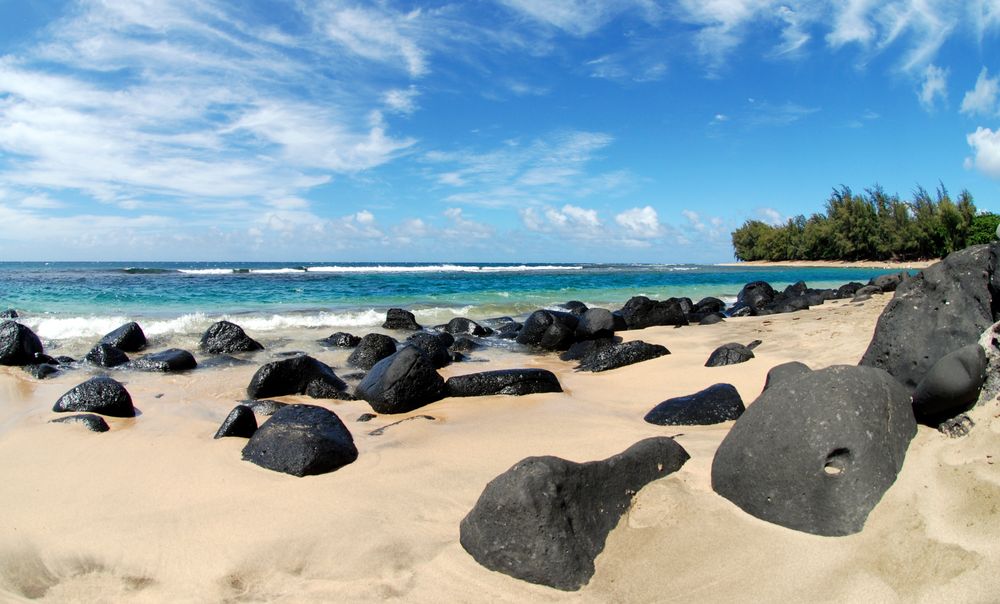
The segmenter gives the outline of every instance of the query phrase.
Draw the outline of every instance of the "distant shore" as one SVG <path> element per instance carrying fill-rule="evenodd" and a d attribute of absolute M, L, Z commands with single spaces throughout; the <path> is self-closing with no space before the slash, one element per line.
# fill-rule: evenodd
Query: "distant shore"
<path fill-rule="evenodd" d="M 880 269 L 919 270 L 926 268 L 940 260 L 935 258 L 934 260 L 896 261 L 825 261 L 821 260 L 803 261 L 756 261 L 720 263 L 716 266 L 737 267 L 741 266 L 752 267 L 784 267 L 823 268 L 876 268 Z"/>

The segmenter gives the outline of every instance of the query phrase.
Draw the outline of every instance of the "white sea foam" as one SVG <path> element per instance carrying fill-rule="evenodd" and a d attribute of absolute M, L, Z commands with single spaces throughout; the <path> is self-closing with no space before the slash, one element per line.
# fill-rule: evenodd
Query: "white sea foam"
<path fill-rule="evenodd" d="M 234 269 L 230 268 L 178 269 L 181 273 L 195 275 L 261 274 L 333 273 L 422 273 L 445 272 L 481 273 L 583 270 L 583 265 L 513 265 L 493 266 L 441 264 L 437 265 L 404 266 L 394 265 L 348 266 L 337 265 L 308 267 Z"/>

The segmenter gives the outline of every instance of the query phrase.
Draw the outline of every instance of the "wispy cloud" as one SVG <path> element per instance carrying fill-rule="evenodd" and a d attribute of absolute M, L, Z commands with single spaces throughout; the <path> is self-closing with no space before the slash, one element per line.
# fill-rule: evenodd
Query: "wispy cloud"
<path fill-rule="evenodd" d="M 938 102 L 947 103 L 947 79 L 950 71 L 935 65 L 927 65 L 923 74 L 923 80 L 918 93 L 918 97 L 921 105 L 926 111 L 933 111 L 937 106 Z"/>
<path fill-rule="evenodd" d="M 983 67 L 972 90 L 966 91 L 960 109 L 962 113 L 970 115 L 993 116 L 1000 114 L 1000 77 L 989 77 L 987 68 Z"/>

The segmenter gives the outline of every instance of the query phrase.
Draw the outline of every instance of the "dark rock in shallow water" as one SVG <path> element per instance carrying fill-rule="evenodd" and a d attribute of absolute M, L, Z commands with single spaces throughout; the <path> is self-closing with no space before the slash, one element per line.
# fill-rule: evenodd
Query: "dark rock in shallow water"
<path fill-rule="evenodd" d="M 78 414 L 51 420 L 48 423 L 70 423 L 81 424 L 91 431 L 99 433 L 106 432 L 110 429 L 106 421 L 100 416 L 92 414 Z"/>
<path fill-rule="evenodd" d="M 228 354 L 260 350 L 264 348 L 260 343 L 248 336 L 240 326 L 228 321 L 219 321 L 210 326 L 202 336 L 199 347 L 206 352 L 213 354 Z"/>
<path fill-rule="evenodd" d="M 522 326 L 522 324 L 509 317 L 496 317 L 483 320 L 483 325 L 493 330 L 492 336 L 501 339 L 515 339 Z"/>
<path fill-rule="evenodd" d="M 355 396 L 368 402 L 374 411 L 385 414 L 404 413 L 441 399 L 444 395 L 444 381 L 427 358 L 419 349 L 408 346 L 378 362 L 358 385 L 355 390 Z"/>
<path fill-rule="evenodd" d="M 354 348 L 361 342 L 362 338 L 345 332 L 337 332 L 320 341 L 329 346 L 345 348 Z"/>
<path fill-rule="evenodd" d="M 227 368 L 254 364 L 249 360 L 233 357 L 229 355 L 213 355 L 213 356 L 202 360 L 198 365 L 202 369 Z"/>
<path fill-rule="evenodd" d="M 383 334 L 371 333 L 364 336 L 358 345 L 348 358 L 347 363 L 352 366 L 367 370 L 371 369 L 376 363 L 396 352 L 397 346 L 397 342 L 392 338 Z"/>
<path fill-rule="evenodd" d="M 383 329 L 396 330 L 403 330 L 418 331 L 423 328 L 417 323 L 413 313 L 400 308 L 392 308 L 387 311 L 386 319 L 382 326 Z"/>
<path fill-rule="evenodd" d="M 484 345 L 471 338 L 465 336 L 461 336 L 456 339 L 450 347 L 451 352 L 469 352 L 482 349 Z"/>
<path fill-rule="evenodd" d="M 622 338 L 615 335 L 615 337 L 604 338 L 592 340 L 585 340 L 574 343 L 569 349 L 560 354 L 560 359 L 566 361 L 581 360 L 595 353 L 597 350 L 605 348 L 614 344 L 618 344 L 622 342 Z"/>
<path fill-rule="evenodd" d="M 85 360 L 94 365 L 107 368 L 117 367 L 125 364 L 129 362 L 129 357 L 121 350 L 107 343 L 99 343 L 87 353 Z"/>
<path fill-rule="evenodd" d="M 782 294 L 787 297 L 797 297 L 802 296 L 809 290 L 805 282 L 801 280 L 788 286 L 783 290 Z"/>
<path fill-rule="evenodd" d="M 978 344 L 970 344 L 944 356 L 926 373 L 915 389 L 913 395 L 913 411 L 918 422 L 935 426 L 971 408 L 976 402 L 986 377 L 987 359 L 985 352 Z"/>
<path fill-rule="evenodd" d="M 558 379 L 553 373 L 546 369 L 511 369 L 490 371 L 450 377 L 445 384 L 447 395 L 457 397 L 496 395 L 513 395 L 517 396 L 536 393 L 555 392 L 562 392 Z"/>
<path fill-rule="evenodd" d="M 765 390 L 737 421 L 718 449 L 712 465 L 712 486 L 715 491 L 754 516 L 785 527 L 814 534 L 832 536 L 852 534 L 861 530 L 870 511 L 894 482 L 916 428 L 907 390 L 883 371 L 869 367 L 835 366 L 802 374 L 791 380 L 780 380 Z"/>
<path fill-rule="evenodd" d="M 67 356 L 61 355 L 56 357 L 55 358 L 56 362 L 61 365 L 70 365 L 76 363 L 76 361 L 74 358 Z"/>
<path fill-rule="evenodd" d="M 180 349 L 173 348 L 156 353 L 150 354 L 129 362 L 126 368 L 140 371 L 161 372 L 176 372 L 192 370 L 198 366 L 194 357 L 190 352 Z"/>
<path fill-rule="evenodd" d="M 1000 274 L 996 271 L 1000 257 L 1000 242 L 988 245 L 973 246 L 951 254 L 900 285 L 895 294 L 880 316 L 871 342 L 859 364 L 884 369 L 912 391 L 936 362 L 950 352 L 977 342 L 980 336 L 996 319 L 1000 304 Z"/>
<path fill-rule="evenodd" d="M 766 390 L 773 385 L 782 381 L 794 379 L 801 375 L 812 371 L 809 367 L 803 363 L 796 361 L 792 361 L 774 366 L 768 371 L 763 389 Z"/>
<path fill-rule="evenodd" d="M 588 309 L 587 305 L 583 302 L 574 300 L 559 305 L 557 306 L 576 316 L 582 316 Z"/>
<path fill-rule="evenodd" d="M 0 324 L 0 365 L 21 366 L 34 363 L 36 354 L 43 353 L 43 346 L 37 335 L 29 328 L 17 322 L 6 320 Z"/>
<path fill-rule="evenodd" d="M 13 309 L 7 309 L 7 310 L 0 312 L 0 319 L 14 319 L 19 317 L 17 311 Z"/>
<path fill-rule="evenodd" d="M 243 449 L 242 458 L 264 468 L 297 476 L 316 475 L 331 472 L 351 463 L 357 459 L 358 452 L 350 432 L 336 414 L 321 407 L 309 405 L 289 405 L 279 410 L 260 426 Z"/>
<path fill-rule="evenodd" d="M 725 304 L 721 299 L 713 297 L 705 297 L 697 302 L 692 310 L 698 313 L 715 313 L 725 311 Z"/>
<path fill-rule="evenodd" d="M 448 339 L 441 338 L 436 335 L 424 332 L 420 332 L 412 335 L 407 340 L 407 344 L 420 349 L 431 362 L 435 368 L 441 368 L 446 366 L 451 363 L 451 356 L 448 349 L 449 344 L 455 340 L 448 334 Z"/>
<path fill-rule="evenodd" d="M 21 366 L 23 370 L 37 379 L 45 379 L 61 372 L 58 366 L 46 363 Z"/>
<path fill-rule="evenodd" d="M 470 335 L 480 337 L 484 337 L 492 334 L 494 330 L 483 326 L 467 318 L 455 317 L 443 328 L 445 332 L 455 335 Z"/>
<path fill-rule="evenodd" d="M 54 412 L 65 412 L 82 411 L 117 417 L 135 417 L 135 412 L 131 396 L 122 384 L 109 377 L 99 375 L 76 386 L 67 392 L 58 399 L 53 408 Z"/>
<path fill-rule="evenodd" d="M 248 399 L 246 400 L 240 401 L 240 404 L 249 408 L 257 414 L 264 416 L 271 416 L 281 408 L 286 406 L 289 404 L 267 399 Z"/>
<path fill-rule="evenodd" d="M 594 573 L 594 560 L 604 547 L 607 536 L 630 506 L 633 495 L 648 483 L 678 470 L 690 456 L 674 439 L 660 437 L 640 441 L 622 453 L 602 461 L 576 463 L 551 456 L 526 458 L 489 482 L 476 504 L 460 524 L 460 544 L 475 560 L 487 568 L 523 580 L 564 590 L 576 590 L 586 584 Z"/>
<path fill-rule="evenodd" d="M 644 296 L 636 296 L 629 299 L 622 308 L 620 313 L 628 329 L 641 329 L 653 326 L 684 325 L 688 324 L 685 310 L 676 299 L 670 299 L 663 301 L 656 301 Z"/>
<path fill-rule="evenodd" d="M 577 341 L 609 338 L 614 335 L 615 327 L 614 317 L 611 311 L 601 308 L 593 308 L 585 311 L 581 316 L 575 332 L 575 338 Z"/>
<path fill-rule="evenodd" d="M 519 344 L 550 350 L 566 350 L 574 342 L 574 334 L 579 321 L 577 317 L 571 314 L 557 311 L 537 310 L 530 315 L 518 333 L 516 339 Z"/>
<path fill-rule="evenodd" d="M 719 323 L 724 322 L 725 316 L 722 312 L 714 312 L 707 315 L 700 319 L 699 325 L 710 325 Z"/>
<path fill-rule="evenodd" d="M 724 313 L 729 317 L 733 317 L 735 318 L 739 317 L 754 316 L 758 313 L 756 309 L 744 303 L 736 303 Z"/>
<path fill-rule="evenodd" d="M 643 419 L 647 422 L 659 425 L 710 425 L 738 419 L 746 409 L 737 390 L 731 384 L 719 383 L 693 394 L 666 400 L 654 407 Z"/>
<path fill-rule="evenodd" d="M 337 395 L 347 388 L 345 383 L 337 377 L 331 368 L 323 363 L 307 355 L 267 363 L 256 371 L 247 389 L 248 396 L 253 399 L 294 394 L 305 394 L 314 398 L 341 398 Z"/>
<path fill-rule="evenodd" d="M 253 436 L 257 429 L 257 424 L 254 412 L 250 407 L 243 405 L 237 405 L 229 414 L 222 423 L 214 436 L 215 439 L 230 437 L 249 438 Z"/>
<path fill-rule="evenodd" d="M 738 343 L 728 343 L 717 348 L 710 356 L 705 365 L 707 367 L 712 367 L 736 364 L 745 362 L 755 357 L 752 350 L 748 347 Z"/>
<path fill-rule="evenodd" d="M 146 336 L 140 326 L 135 322 L 129 322 L 107 334 L 100 340 L 100 344 L 106 344 L 114 347 L 124 352 L 137 352 L 143 350 L 147 344 Z"/>
<path fill-rule="evenodd" d="M 864 287 L 863 284 L 856 282 L 850 282 L 843 285 L 838 288 L 835 293 L 835 298 L 838 299 L 850 298 L 854 296 L 857 291 Z"/>
<path fill-rule="evenodd" d="M 599 347 L 582 359 L 576 369 L 582 371 L 601 372 L 653 359 L 670 354 L 669 350 L 661 345 L 651 344 L 638 340 Z"/>

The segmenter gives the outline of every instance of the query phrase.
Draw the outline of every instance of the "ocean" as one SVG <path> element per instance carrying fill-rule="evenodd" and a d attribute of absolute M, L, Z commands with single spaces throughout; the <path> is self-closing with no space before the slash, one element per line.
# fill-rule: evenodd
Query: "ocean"
<path fill-rule="evenodd" d="M 730 304 L 745 283 L 762 279 L 778 289 L 800 280 L 815 288 L 835 287 L 850 281 L 867 282 L 871 277 L 894 271 L 866 268 L 803 268 L 662 264 L 333 263 L 216 263 L 38 262 L 34 263 L 0 263 L 0 309 L 15 308 L 21 320 L 47 342 L 73 341 L 90 342 L 128 321 L 137 320 L 147 334 L 167 341 L 178 335 L 189 341 L 219 319 L 233 320 L 252 333 L 277 335 L 289 330 L 365 332 L 382 324 L 387 308 L 400 307 L 413 311 L 421 325 L 441 324 L 457 316 L 479 319 L 498 316 L 521 317 L 539 308 L 551 308 L 571 300 L 615 310 L 634 294 L 656 298 L 717 296 Z"/>

